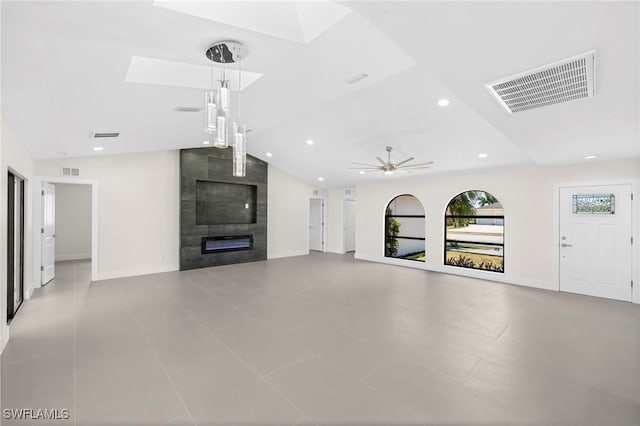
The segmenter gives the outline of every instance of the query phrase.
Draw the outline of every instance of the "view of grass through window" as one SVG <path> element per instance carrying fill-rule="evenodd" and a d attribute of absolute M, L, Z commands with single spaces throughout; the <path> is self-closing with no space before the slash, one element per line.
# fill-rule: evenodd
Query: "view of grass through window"
<path fill-rule="evenodd" d="M 420 201 L 413 196 L 409 195 L 400 195 L 392 200 L 388 205 L 386 209 L 385 220 L 385 257 L 391 257 L 425 262 L 425 214 L 424 209 Z"/>
<path fill-rule="evenodd" d="M 467 191 L 456 196 L 448 204 L 445 217 L 445 264 L 455 266 L 499 272 L 504 272 L 504 215 L 502 205 L 493 195 L 484 191 Z"/>

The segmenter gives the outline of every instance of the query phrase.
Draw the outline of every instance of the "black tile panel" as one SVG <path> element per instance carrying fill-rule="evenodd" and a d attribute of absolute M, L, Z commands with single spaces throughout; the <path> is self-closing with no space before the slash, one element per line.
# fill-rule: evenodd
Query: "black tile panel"
<path fill-rule="evenodd" d="M 232 177 L 232 149 L 202 148 L 181 150 L 181 175 L 180 179 L 181 213 L 180 217 L 181 229 L 180 266 L 182 270 L 262 260 L 266 260 L 267 250 L 267 188 L 268 164 L 248 154 L 247 159 L 247 173 L 245 177 Z M 201 254 L 201 237 L 230 235 L 252 235 L 254 240 L 253 249 L 247 250 Z M 245 203 L 249 203 L 249 208 L 245 208 Z"/>

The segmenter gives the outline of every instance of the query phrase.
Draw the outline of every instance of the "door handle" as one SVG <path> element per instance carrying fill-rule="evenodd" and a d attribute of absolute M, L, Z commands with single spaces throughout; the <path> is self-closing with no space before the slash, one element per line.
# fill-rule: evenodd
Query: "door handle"
<path fill-rule="evenodd" d="M 572 245 L 564 243 L 563 244 L 562 242 L 561 247 L 572 247 Z"/>

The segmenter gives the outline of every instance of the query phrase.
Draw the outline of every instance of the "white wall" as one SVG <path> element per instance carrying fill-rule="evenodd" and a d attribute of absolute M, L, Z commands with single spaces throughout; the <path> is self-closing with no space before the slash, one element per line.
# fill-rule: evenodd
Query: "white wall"
<path fill-rule="evenodd" d="M 554 262 L 553 227 L 553 185 L 559 183 L 573 183 L 616 180 L 614 179 L 638 179 L 640 175 L 640 159 L 605 162 L 594 162 L 575 166 L 503 170 L 463 175 L 450 175 L 408 180 L 391 179 L 382 183 L 363 184 L 357 186 L 358 195 L 356 253 L 357 258 L 482 277 L 544 288 L 554 288 L 553 277 Z M 443 265 L 443 217 L 446 206 L 452 197 L 465 190 L 486 190 L 497 197 L 504 207 L 505 221 L 505 274 L 499 274 L 482 271 L 463 271 L 459 268 Z M 384 258 L 383 234 L 385 205 L 394 197 L 402 193 L 412 194 L 421 201 L 425 209 L 427 258 L 424 266 L 414 262 Z"/>
<path fill-rule="evenodd" d="M 344 239 L 344 200 L 347 199 L 355 200 L 356 195 L 355 186 L 346 188 L 332 189 L 328 191 L 327 226 L 328 232 L 327 251 L 341 254 L 345 254 Z"/>
<path fill-rule="evenodd" d="M 7 254 L 6 250 L 7 234 L 7 204 L 8 168 L 25 178 L 25 188 L 24 192 L 25 200 L 25 220 L 24 251 L 25 255 L 24 264 L 24 277 L 25 299 L 29 297 L 33 287 L 32 260 L 31 254 L 32 250 L 32 185 L 34 165 L 30 152 L 5 121 L 1 118 L 1 127 L 0 180 L 0 242 L 0 294 L 0 350 L 4 348 L 9 337 L 9 327 L 6 326 L 7 297 L 7 273 L 6 264 Z"/>
<path fill-rule="evenodd" d="M 98 279 L 104 279 L 177 270 L 179 263 L 179 151 L 165 151 L 37 161 L 35 165 L 36 176 L 60 176 L 60 167 L 74 167 L 80 169 L 80 178 L 97 180 L 99 209 L 98 230 L 99 237 L 98 258 Z"/>
<path fill-rule="evenodd" d="M 299 180 L 270 165 L 268 169 L 268 205 L 267 210 L 268 214 L 267 227 L 267 255 L 269 259 L 292 256 L 304 255 L 308 254 L 308 240 L 309 198 L 314 197 L 326 197 L 326 192 Z"/>
<path fill-rule="evenodd" d="M 91 185 L 55 183 L 56 194 L 55 213 L 56 222 L 55 257 L 56 261 L 91 259 Z"/>

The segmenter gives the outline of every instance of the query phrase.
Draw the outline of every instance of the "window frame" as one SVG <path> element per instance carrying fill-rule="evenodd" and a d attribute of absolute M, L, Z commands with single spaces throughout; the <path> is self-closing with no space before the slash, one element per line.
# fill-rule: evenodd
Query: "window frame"
<path fill-rule="evenodd" d="M 417 201 L 419 202 L 423 211 L 425 211 L 424 206 L 420 200 L 415 196 L 411 194 L 401 194 L 392 198 L 385 206 L 384 225 L 384 252 L 383 254 L 385 258 L 404 260 L 426 263 L 426 236 L 420 237 L 414 237 L 398 235 L 397 236 L 389 235 L 389 219 L 396 218 L 422 218 L 425 222 L 425 230 L 426 228 L 426 215 L 414 215 L 398 214 L 400 215 L 392 214 L 388 214 L 391 204 L 400 197 L 407 196 L 413 197 Z M 413 259 L 388 255 L 387 249 L 389 238 L 412 240 L 420 240 L 424 242 L 424 248 L 425 260 Z"/>
<path fill-rule="evenodd" d="M 461 268 L 480 271 L 498 273 L 504 274 L 505 270 L 505 223 L 504 208 L 499 200 L 488 191 L 478 190 L 467 190 L 457 194 L 448 201 L 446 206 L 444 215 L 443 252 L 443 264 L 444 266 Z M 447 262 L 447 246 L 449 241 L 467 244 L 472 244 L 499 247 L 502 247 L 502 256 L 498 256 L 502 258 L 502 270 L 493 270 L 461 265 L 454 265 Z M 447 237 L 447 225 L 448 219 L 458 219 L 456 218 L 467 219 L 472 219 L 477 220 L 477 218 L 502 220 L 502 243 L 488 243 L 475 241 L 455 240 L 449 240 Z M 482 192 L 491 195 L 501 206 L 503 213 L 502 215 L 458 215 L 448 214 L 450 204 L 454 199 L 468 192 Z"/>

